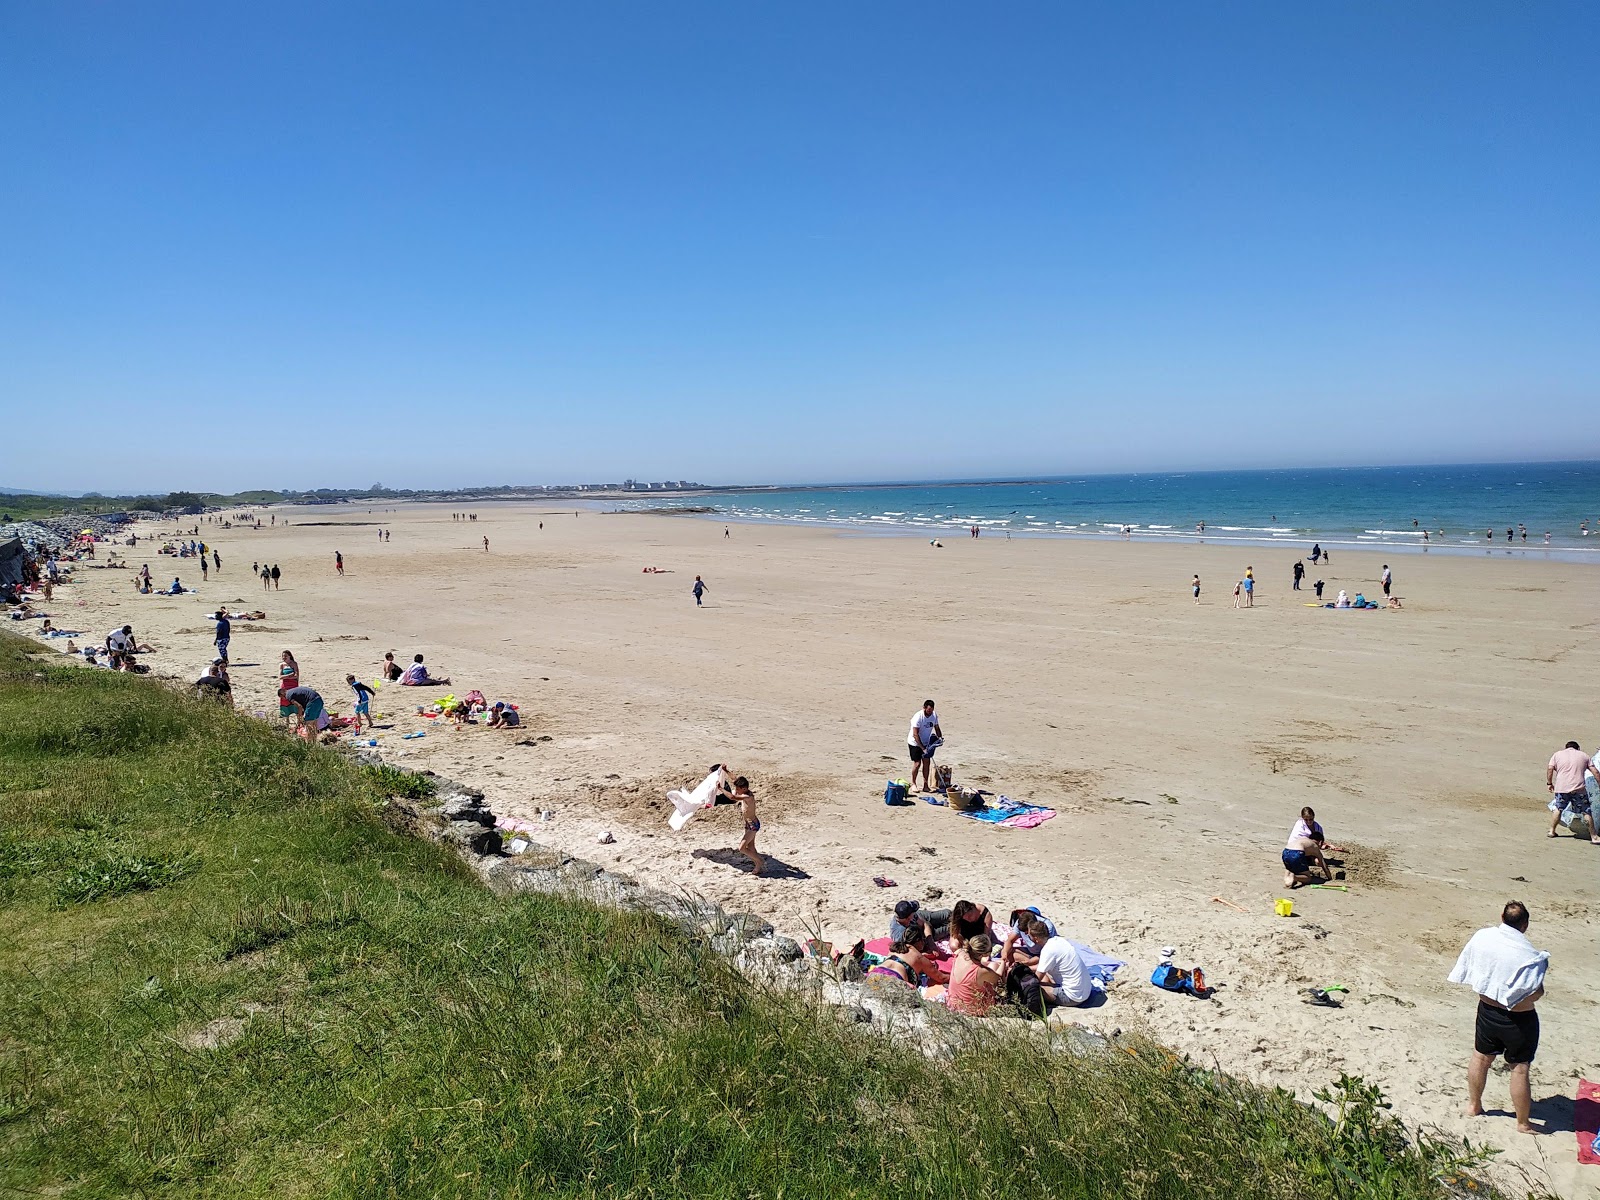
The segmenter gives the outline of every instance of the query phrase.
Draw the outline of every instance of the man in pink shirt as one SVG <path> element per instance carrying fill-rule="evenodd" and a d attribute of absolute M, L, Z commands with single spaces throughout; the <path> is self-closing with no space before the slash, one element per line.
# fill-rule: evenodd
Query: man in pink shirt
<path fill-rule="evenodd" d="M 1594 764 L 1575 741 L 1569 741 L 1564 748 L 1554 754 L 1547 765 L 1547 788 L 1555 795 L 1551 806 L 1553 814 L 1549 837 L 1555 838 L 1563 813 L 1570 808 L 1575 815 L 1585 816 L 1589 820 L 1591 841 L 1600 845 L 1600 831 L 1596 830 L 1585 781 L 1585 774 L 1600 776 Z"/>

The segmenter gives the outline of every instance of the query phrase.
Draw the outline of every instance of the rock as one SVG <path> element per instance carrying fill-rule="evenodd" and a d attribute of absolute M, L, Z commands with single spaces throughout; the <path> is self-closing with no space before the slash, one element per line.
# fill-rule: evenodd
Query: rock
<path fill-rule="evenodd" d="M 727 917 L 727 929 L 730 934 L 737 934 L 743 940 L 763 938 L 771 938 L 775 931 L 771 923 L 758 915 L 747 913 L 729 913 Z"/>
<path fill-rule="evenodd" d="M 847 955 L 838 964 L 840 976 L 844 981 L 857 982 L 863 978 L 864 970 L 860 962 L 854 958 Z"/>
<path fill-rule="evenodd" d="M 802 958 L 804 953 L 803 949 L 799 943 L 793 939 L 781 935 L 777 935 L 772 938 L 773 949 L 780 961 L 787 963 L 796 961 Z"/>
<path fill-rule="evenodd" d="M 444 827 L 442 839 L 459 846 L 478 856 L 497 855 L 501 852 L 502 840 L 500 831 L 494 828 L 466 822 L 452 822 Z"/>
<path fill-rule="evenodd" d="M 448 800 L 434 809 L 434 813 L 446 822 L 458 822 L 492 826 L 496 820 L 493 812 L 484 807 L 481 796 L 477 798 L 457 796 Z"/>
<path fill-rule="evenodd" d="M 613 834 L 609 831 L 605 831 L 598 836 L 597 840 L 599 844 L 606 845 L 614 844 L 616 840 Z"/>

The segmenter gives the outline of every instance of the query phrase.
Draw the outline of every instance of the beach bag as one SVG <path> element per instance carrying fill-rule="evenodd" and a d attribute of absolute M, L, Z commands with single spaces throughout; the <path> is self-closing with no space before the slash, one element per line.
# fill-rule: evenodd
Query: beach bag
<path fill-rule="evenodd" d="M 1017 964 L 1007 973 L 1005 987 L 1007 1000 L 1041 1018 L 1046 1016 L 1046 1005 L 1039 979 L 1030 967 L 1023 964 Z"/>
<path fill-rule="evenodd" d="M 1198 969 L 1194 971 L 1185 970 L 1168 963 L 1162 963 L 1156 967 L 1151 976 L 1151 983 L 1161 989 L 1184 993 L 1204 999 L 1207 993 L 1203 975 Z"/>
<path fill-rule="evenodd" d="M 890 779 L 886 786 L 884 796 L 885 805 L 906 804 L 908 791 L 907 785 Z"/>

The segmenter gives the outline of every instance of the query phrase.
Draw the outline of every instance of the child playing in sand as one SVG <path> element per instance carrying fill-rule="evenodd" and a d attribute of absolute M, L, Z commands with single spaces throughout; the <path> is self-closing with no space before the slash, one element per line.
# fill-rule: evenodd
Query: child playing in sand
<path fill-rule="evenodd" d="M 746 777 L 740 776 L 734 780 L 734 800 L 739 804 L 744 824 L 744 836 L 738 849 L 751 860 L 754 875 L 761 876 L 764 870 L 765 860 L 755 847 L 755 839 L 761 828 L 755 800 Z"/>
<path fill-rule="evenodd" d="M 374 694 L 372 688 L 359 680 L 352 674 L 347 674 L 346 681 L 355 693 L 354 717 L 355 725 L 355 732 L 360 733 L 362 717 L 366 718 L 368 729 L 375 727 L 370 711 L 370 702 Z"/>

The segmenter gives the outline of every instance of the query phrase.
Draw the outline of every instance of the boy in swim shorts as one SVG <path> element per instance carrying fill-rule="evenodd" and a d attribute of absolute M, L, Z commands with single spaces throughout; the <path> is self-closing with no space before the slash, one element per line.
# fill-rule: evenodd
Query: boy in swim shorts
<path fill-rule="evenodd" d="M 360 681 L 352 674 L 347 674 L 346 682 L 353 689 L 356 698 L 354 707 L 355 731 L 360 733 L 362 717 L 365 717 L 369 730 L 375 727 L 370 711 L 370 702 L 374 694 L 372 688 Z"/>
<path fill-rule="evenodd" d="M 739 847 L 740 851 L 752 861 L 752 874 L 759 876 L 763 874 L 765 863 L 763 856 L 756 850 L 755 839 L 761 828 L 755 800 L 746 777 L 740 776 L 734 780 L 734 800 L 739 804 L 744 826 L 744 835 Z"/>

